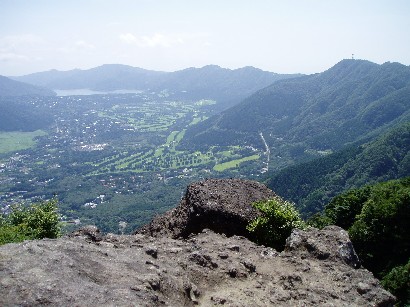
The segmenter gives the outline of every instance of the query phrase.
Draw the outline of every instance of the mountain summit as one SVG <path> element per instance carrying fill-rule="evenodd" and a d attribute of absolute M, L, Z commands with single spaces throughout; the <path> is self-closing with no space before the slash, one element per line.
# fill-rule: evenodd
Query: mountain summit
<path fill-rule="evenodd" d="M 187 132 L 184 141 L 186 146 L 197 147 L 201 146 L 246 144 L 264 148 L 264 144 L 259 135 L 262 131 L 266 141 L 271 148 L 278 149 L 277 155 L 289 154 L 289 149 L 299 145 L 299 152 L 312 151 L 335 150 L 347 144 L 384 131 L 398 122 L 410 120 L 410 67 L 396 63 L 387 63 L 380 65 L 361 60 L 343 60 L 325 72 L 317 74 L 279 81 L 257 92 L 233 107 L 197 125 Z"/>

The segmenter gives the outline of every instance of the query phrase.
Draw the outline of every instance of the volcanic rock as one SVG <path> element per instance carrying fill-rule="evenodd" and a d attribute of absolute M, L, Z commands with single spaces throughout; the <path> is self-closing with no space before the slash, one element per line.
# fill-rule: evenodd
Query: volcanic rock
<path fill-rule="evenodd" d="M 165 237 L 154 238 L 146 235 L 105 235 L 94 241 L 83 235 L 33 241 L 0 246 L 0 306 L 195 306 L 321 306 L 392 306 L 395 298 L 382 288 L 370 272 L 362 268 L 356 268 L 340 252 L 346 242 L 346 234 L 342 228 L 330 227 L 323 230 L 294 231 L 284 251 L 279 253 L 270 248 L 257 245 L 242 236 L 229 237 L 206 230 L 186 240 L 178 240 Z"/>
<path fill-rule="evenodd" d="M 178 207 L 157 218 L 134 235 L 103 234 L 94 226 L 87 226 L 63 238 L 38 240 L 0 246 L 0 306 L 211 306 L 223 305 L 230 306 L 393 306 L 395 298 L 381 286 L 371 273 L 362 267 L 346 231 L 336 226 L 329 226 L 321 230 L 312 228 L 305 231 L 295 229 L 287 240 L 284 251 L 280 253 L 271 248 L 257 245 L 247 238 L 246 225 L 261 213 L 250 205 L 256 201 L 278 197 L 259 182 L 232 179 L 227 180 L 206 180 L 189 186 L 185 196 Z"/>
<path fill-rule="evenodd" d="M 246 229 L 246 225 L 260 214 L 258 210 L 251 206 L 252 203 L 277 197 L 275 193 L 264 185 L 255 181 L 236 179 L 208 179 L 203 181 L 192 184 L 188 186 L 185 196 L 177 207 L 160 216 L 153 219 L 152 222 L 136 231 L 136 233 L 144 234 L 148 234 L 155 237 L 166 236 L 173 238 L 187 238 L 189 235 L 199 233 L 204 229 L 210 229 L 218 233 L 222 233 L 228 236 L 236 235 L 250 237 L 252 236 Z"/>

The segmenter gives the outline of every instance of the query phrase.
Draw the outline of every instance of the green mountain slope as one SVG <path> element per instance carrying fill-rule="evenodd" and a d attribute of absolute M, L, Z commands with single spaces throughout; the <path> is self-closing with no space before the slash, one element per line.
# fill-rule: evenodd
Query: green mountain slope
<path fill-rule="evenodd" d="M 13 80 L 6 77 L 0 76 L 0 131 L 34 131 L 46 127 L 52 120 L 50 113 L 48 109 L 35 107 L 35 106 L 26 102 L 28 96 L 32 97 L 49 96 L 54 96 L 57 94 L 49 89 Z"/>
<path fill-rule="evenodd" d="M 187 131 L 184 145 L 192 147 L 211 146 L 217 144 L 233 145 L 238 144 L 246 144 L 263 148 L 264 144 L 260 140 L 259 133 L 262 132 L 273 154 L 277 154 L 282 151 L 288 152 L 289 145 L 299 144 L 302 150 L 335 150 L 363 138 L 381 133 L 398 122 L 410 120 L 410 67 L 395 63 L 387 63 L 380 65 L 361 60 L 344 60 L 323 73 L 279 81 L 259 91 L 235 106 Z"/>
<path fill-rule="evenodd" d="M 0 96 L 52 96 L 56 95 L 56 93 L 48 89 L 39 86 L 35 86 L 26 83 L 13 80 L 4 76 L 0 76 Z"/>
<path fill-rule="evenodd" d="M 49 108 L 35 106 L 26 102 L 26 97 L 0 97 L 0 131 L 33 131 L 46 128 L 53 120 L 52 114 Z"/>
<path fill-rule="evenodd" d="M 410 175 L 410 122 L 394 129 L 372 141 L 361 145 L 352 145 L 336 153 L 308 162 L 286 168 L 271 177 L 266 184 L 277 193 L 286 199 L 294 201 L 302 213 L 306 215 L 321 211 L 326 203 L 339 193 L 352 188 L 357 188 L 367 184 L 398 178 Z"/>

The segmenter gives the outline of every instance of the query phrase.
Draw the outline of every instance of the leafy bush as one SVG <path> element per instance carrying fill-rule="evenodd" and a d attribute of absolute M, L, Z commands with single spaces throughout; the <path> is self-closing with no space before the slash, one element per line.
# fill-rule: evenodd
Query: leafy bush
<path fill-rule="evenodd" d="M 319 228 L 317 229 L 322 229 L 327 226 L 332 225 L 336 225 L 332 219 L 328 216 L 324 214 L 318 213 L 316 213 L 310 217 L 307 221 L 307 224 L 312 227 Z"/>
<path fill-rule="evenodd" d="M 0 217 L 0 245 L 32 239 L 53 238 L 59 237 L 61 233 L 61 225 L 59 221 L 59 215 L 57 211 L 57 199 L 53 199 L 42 203 L 33 204 L 29 207 L 25 207 L 21 205 L 16 205 L 12 207 L 12 211 L 8 214 L 2 214 Z"/>
<path fill-rule="evenodd" d="M 398 266 L 394 268 L 382 279 L 382 283 L 383 287 L 388 290 L 398 298 L 397 306 L 410 306 L 410 258 L 408 263 L 402 266 Z"/>
<path fill-rule="evenodd" d="M 272 247 L 278 250 L 282 250 L 284 248 L 285 242 L 294 228 L 305 228 L 305 224 L 300 217 L 299 213 L 295 208 L 294 204 L 278 197 L 270 200 L 254 203 L 253 206 L 260 211 L 261 211 L 262 215 L 251 221 L 247 227 L 247 230 L 253 233 L 256 243 Z"/>
<path fill-rule="evenodd" d="M 408 282 L 408 277 L 410 265 L 400 266 L 407 262 L 410 257 L 410 229 L 407 224 L 410 219 L 410 177 L 398 180 L 393 180 L 349 191 L 334 198 L 326 207 L 323 213 L 314 216 L 307 222 L 312 226 L 320 228 L 330 224 L 334 224 L 347 229 L 356 251 L 364 266 L 375 274 L 377 278 L 383 279 L 383 285 L 394 294 L 395 294 L 400 302 L 406 302 L 410 295 L 404 290 L 407 281 L 407 289 L 409 289 Z"/>

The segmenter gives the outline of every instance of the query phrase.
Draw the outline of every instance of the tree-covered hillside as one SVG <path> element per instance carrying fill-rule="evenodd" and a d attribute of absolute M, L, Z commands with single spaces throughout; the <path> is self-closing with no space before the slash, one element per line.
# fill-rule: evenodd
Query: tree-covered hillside
<path fill-rule="evenodd" d="M 289 145 L 299 144 L 302 152 L 306 150 L 317 151 L 340 149 L 347 144 L 367 137 L 379 134 L 398 122 L 410 120 L 410 67 L 395 63 L 387 63 L 380 65 L 361 60 L 343 60 L 325 72 L 317 74 L 279 81 L 249 97 L 239 104 L 187 131 L 183 145 L 192 147 L 211 146 L 217 144 L 246 144 L 259 147 L 264 146 L 258 134 L 262 132 L 273 154 L 283 156 L 289 154 Z"/>
<path fill-rule="evenodd" d="M 367 184 L 398 178 L 410 175 L 410 123 L 406 123 L 370 142 L 359 145 L 351 145 L 340 151 L 318 159 L 286 168 L 275 174 L 267 180 L 267 185 L 284 198 L 294 201 L 305 216 L 322 210 L 325 204 L 329 202 L 334 196 L 348 189 L 360 187 Z"/>
<path fill-rule="evenodd" d="M 46 128 L 53 120 L 53 118 L 50 109 L 44 107 L 36 106 L 27 102 L 35 98 L 29 98 L 22 96 L 24 97 L 0 97 L 0 131 L 33 131 Z"/>
<path fill-rule="evenodd" d="M 410 212 L 410 177 L 394 180 L 351 190 L 335 197 L 326 207 L 322 214 L 318 215 L 311 219 L 310 223 L 319 228 L 335 224 L 348 230 L 351 239 L 363 265 L 374 273 L 376 277 L 380 278 L 384 287 L 398 297 L 399 306 L 408 306 L 410 302 L 410 230 L 409 226 Z"/>
<path fill-rule="evenodd" d="M 56 95 L 56 93 L 44 87 L 36 86 L 26 83 L 13 80 L 4 76 L 0 76 L 0 97 L 3 96 L 52 96 Z"/>

